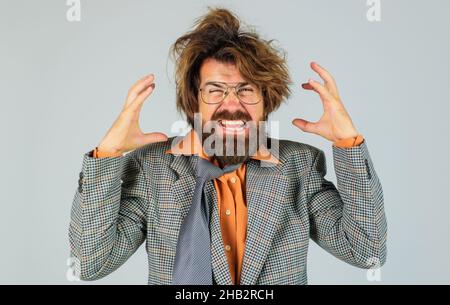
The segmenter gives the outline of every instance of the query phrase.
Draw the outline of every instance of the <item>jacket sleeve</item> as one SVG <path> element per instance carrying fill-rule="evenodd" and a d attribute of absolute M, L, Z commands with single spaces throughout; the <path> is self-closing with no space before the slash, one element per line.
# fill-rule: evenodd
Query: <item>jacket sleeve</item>
<path fill-rule="evenodd" d="M 360 268 L 376 268 L 381 266 L 385 263 L 387 254 L 386 245 L 387 225 L 384 208 L 382 187 L 374 168 L 367 146 L 366 139 L 361 144 L 350 148 L 345 148 L 333 146 L 334 165 L 337 178 L 337 189 L 332 182 L 325 179 L 326 171 L 326 160 L 323 151 L 319 150 L 315 157 L 308 179 L 308 207 L 310 222 L 310 236 L 321 247 L 338 258 L 350 264 Z"/>
<path fill-rule="evenodd" d="M 78 188 L 73 200 L 69 230 L 69 237 L 71 257 L 74 261 L 76 275 L 82 280 L 95 280 L 110 274 L 123 264 L 139 247 L 145 239 L 146 233 L 146 214 L 148 203 L 147 185 L 141 165 L 132 152 L 123 156 L 100 158 L 94 158 L 91 151 L 84 155 Z"/>

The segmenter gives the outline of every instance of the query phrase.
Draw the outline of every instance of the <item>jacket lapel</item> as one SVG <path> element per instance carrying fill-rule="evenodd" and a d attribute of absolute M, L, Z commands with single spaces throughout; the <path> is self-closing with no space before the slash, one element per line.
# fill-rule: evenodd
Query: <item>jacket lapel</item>
<path fill-rule="evenodd" d="M 197 158 L 191 158 L 181 155 L 175 155 L 173 159 L 171 164 L 171 168 L 177 173 L 178 177 L 172 184 L 172 189 L 174 201 L 174 206 L 178 211 L 175 212 L 176 218 L 173 224 L 178 226 L 178 232 L 181 225 L 183 219 L 184 219 L 188 212 L 192 201 L 194 188 L 196 183 L 194 174 L 197 161 Z"/>
<path fill-rule="evenodd" d="M 246 179 L 246 195 L 248 211 L 248 219 L 246 243 L 241 274 L 241 285 L 255 285 L 266 259 L 270 249 L 274 235 L 277 229 L 288 189 L 289 179 L 281 173 L 280 166 L 262 167 L 258 161 L 253 160 L 249 160 L 247 164 Z"/>

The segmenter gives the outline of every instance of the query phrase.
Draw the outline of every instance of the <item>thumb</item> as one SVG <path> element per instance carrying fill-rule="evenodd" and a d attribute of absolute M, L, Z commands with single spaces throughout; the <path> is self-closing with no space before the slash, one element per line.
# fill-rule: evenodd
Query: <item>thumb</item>
<path fill-rule="evenodd" d="M 316 123 L 313 123 L 303 119 L 301 119 L 297 118 L 293 120 L 292 123 L 294 125 L 300 129 L 305 132 L 312 133 L 316 133 L 317 126 Z"/>
<path fill-rule="evenodd" d="M 168 139 L 168 137 L 163 133 L 156 132 L 152 133 L 147 133 L 143 136 L 145 144 L 149 144 L 151 143 L 167 141 Z"/>

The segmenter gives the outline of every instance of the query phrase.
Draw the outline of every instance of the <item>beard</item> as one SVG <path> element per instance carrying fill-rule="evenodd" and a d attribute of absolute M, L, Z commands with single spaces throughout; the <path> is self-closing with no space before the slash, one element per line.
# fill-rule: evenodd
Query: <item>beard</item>
<path fill-rule="evenodd" d="M 206 133 L 206 132 L 202 134 L 204 143 L 207 138 L 215 137 L 215 141 L 211 145 L 211 149 L 205 147 L 205 153 L 210 156 L 217 160 L 221 168 L 227 165 L 231 165 L 236 164 L 243 163 L 249 160 L 256 152 L 255 145 L 250 145 L 254 142 L 249 140 L 247 135 L 242 141 L 241 137 L 227 135 L 223 137 L 221 136 L 215 136 L 214 133 Z"/>
<path fill-rule="evenodd" d="M 231 113 L 225 110 L 214 114 L 209 122 L 204 125 L 209 127 L 205 129 L 213 129 L 210 131 L 202 131 L 202 143 L 206 154 L 216 160 L 217 160 L 221 168 L 227 165 L 232 165 L 246 162 L 254 155 L 255 155 L 259 147 L 258 139 L 259 131 L 259 124 L 255 124 L 255 123 L 248 114 L 241 111 L 238 111 Z M 242 120 L 245 124 L 245 129 L 243 133 L 225 133 L 222 129 L 221 120 L 237 121 Z"/>

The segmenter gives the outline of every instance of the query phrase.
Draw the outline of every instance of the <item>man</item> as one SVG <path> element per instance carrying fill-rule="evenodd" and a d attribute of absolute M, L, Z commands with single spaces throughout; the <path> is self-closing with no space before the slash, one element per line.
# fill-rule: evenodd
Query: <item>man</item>
<path fill-rule="evenodd" d="M 325 82 L 310 80 L 301 87 L 317 92 L 323 104 L 324 112 L 318 123 L 295 118 L 292 123 L 302 130 L 322 136 L 333 144 L 333 153 L 338 189 L 325 178 L 326 163 L 323 151 L 308 144 L 270 138 L 264 141 L 265 129 L 259 125 L 290 95 L 290 79 L 284 59 L 274 47 L 255 33 L 243 31 L 236 16 L 224 9 L 211 9 L 209 13 L 199 20 L 193 30 L 177 40 L 172 49 L 176 62 L 177 106 L 185 115 L 193 129 L 182 139 L 158 133 L 142 133 L 138 123 L 141 106 L 155 88 L 155 76 L 151 75 L 142 78 L 130 89 L 122 112 L 97 147 L 84 155 L 78 190 L 74 198 L 69 234 L 72 254 L 76 259 L 81 280 L 94 280 L 108 275 L 124 263 L 146 239 L 150 284 L 307 284 L 306 261 L 309 238 L 338 258 L 360 268 L 372 268 L 384 264 L 386 257 L 386 221 L 384 212 L 382 187 L 374 169 L 365 139 L 358 133 L 340 99 L 334 78 L 314 61 L 310 66 Z M 242 143 L 244 151 L 237 149 Z"/>

